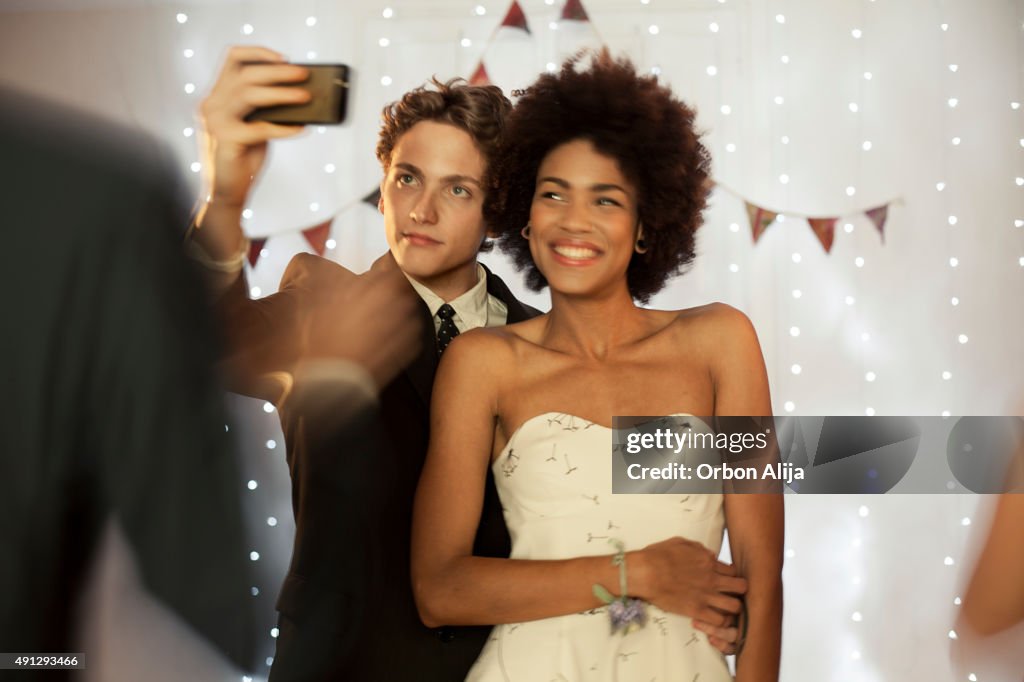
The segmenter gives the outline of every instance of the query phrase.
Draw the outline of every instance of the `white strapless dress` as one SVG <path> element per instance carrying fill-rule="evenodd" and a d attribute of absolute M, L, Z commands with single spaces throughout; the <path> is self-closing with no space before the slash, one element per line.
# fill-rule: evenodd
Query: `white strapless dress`
<path fill-rule="evenodd" d="M 628 552 L 677 535 L 701 543 L 717 554 L 722 544 L 724 517 L 721 495 L 637 494 L 612 495 L 612 430 L 569 414 L 547 413 L 529 419 L 516 431 L 492 466 L 512 543 L 511 559 L 548 560 L 615 553 L 609 538 L 622 540 Z M 627 635 L 611 634 L 610 620 L 605 607 L 566 616 L 496 626 L 466 681 L 529 682 L 724 682 L 732 679 L 723 655 L 710 645 L 705 635 L 693 629 L 690 618 L 668 613 L 648 604 L 648 625 Z M 617 584 L 604 586 L 617 594 Z"/>

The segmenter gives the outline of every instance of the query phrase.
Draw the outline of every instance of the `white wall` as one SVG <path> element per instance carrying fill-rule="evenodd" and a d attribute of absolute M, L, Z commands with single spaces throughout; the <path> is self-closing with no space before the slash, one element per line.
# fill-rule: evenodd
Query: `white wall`
<path fill-rule="evenodd" d="M 707 215 L 696 266 L 653 301 L 657 307 L 682 307 L 721 299 L 748 312 L 760 333 L 777 413 L 791 400 L 795 414 L 973 414 L 1011 414 L 1022 383 L 1016 351 L 1024 331 L 1024 227 L 1024 187 L 1024 111 L 1010 104 L 1024 101 L 1024 3 L 996 0 L 973 2 L 831 0 L 588 1 L 593 26 L 609 46 L 632 56 L 643 70 L 656 67 L 680 95 L 697 106 L 720 184 Z M 469 75 L 507 7 L 505 0 L 480 0 L 482 17 L 471 0 L 334 2 L 62 3 L 9 3 L 0 14 L 0 79 L 145 128 L 172 145 L 198 193 L 195 139 L 183 136 L 228 44 L 245 41 L 270 45 L 298 61 L 343 61 L 357 69 L 350 123 L 275 145 L 246 226 L 252 235 L 278 234 L 250 278 L 264 296 L 273 290 L 286 262 L 304 243 L 292 229 L 315 224 L 348 206 L 335 223 L 333 258 L 361 270 L 386 248 L 378 214 L 354 202 L 380 179 L 373 151 L 380 107 L 430 76 Z M 788 498 L 784 680 L 953 680 L 947 659 L 955 586 L 968 534 L 982 529 L 960 521 L 974 512 L 976 499 L 951 496 Z M 287 475 L 275 418 L 257 404 L 241 403 L 246 419 L 249 474 L 261 480 L 250 499 L 260 552 L 269 563 L 260 598 L 269 609 L 290 548 Z M 533 38 L 501 32 L 489 56 L 500 84 L 520 84 L 579 41 L 583 26 L 551 28 L 562 2 L 523 1 Z M 794 218 L 772 227 L 756 247 L 751 242 L 742 201 L 734 192 L 769 208 L 802 215 L 844 215 L 831 255 L 825 254 L 804 222 Z M 859 211 L 894 199 L 884 241 Z M 486 257 L 520 293 L 526 293 L 500 255 Z M 546 308 L 546 295 L 526 296 Z M 282 523 L 265 525 L 271 513 Z"/>

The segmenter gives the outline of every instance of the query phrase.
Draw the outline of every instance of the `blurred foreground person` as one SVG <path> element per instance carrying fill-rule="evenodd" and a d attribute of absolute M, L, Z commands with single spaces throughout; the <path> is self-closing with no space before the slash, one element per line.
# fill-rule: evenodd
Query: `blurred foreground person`
<path fill-rule="evenodd" d="M 1018 430 L 1017 453 L 1011 461 L 1004 489 L 1006 493 L 996 496 L 988 532 L 983 541 L 978 558 L 964 593 L 955 629 L 958 637 L 952 641 L 952 653 L 955 666 L 962 679 L 995 680 L 1017 682 L 1024 680 L 1024 531 L 1024 443 Z"/>
<path fill-rule="evenodd" d="M 215 354 L 200 287 L 181 251 L 181 226 L 186 224 L 175 175 L 161 161 L 162 153 L 152 141 L 132 138 L 107 124 L 71 115 L 55 105 L 4 91 L 0 100 L 0 145 L 5 151 L 0 192 L 4 209 L 0 288 L 8 295 L 0 351 L 7 360 L 0 371 L 4 391 L 0 413 L 0 516 L 0 651 L 29 654 L 84 653 L 83 679 L 124 680 L 236 679 L 252 658 L 247 548 L 243 536 L 238 493 L 242 487 L 210 368 Z"/>

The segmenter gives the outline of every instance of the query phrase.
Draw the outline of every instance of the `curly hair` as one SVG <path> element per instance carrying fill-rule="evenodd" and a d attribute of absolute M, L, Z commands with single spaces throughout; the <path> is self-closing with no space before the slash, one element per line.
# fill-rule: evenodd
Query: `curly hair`
<path fill-rule="evenodd" d="M 616 160 L 625 175 L 637 189 L 637 208 L 648 250 L 643 254 L 634 253 L 627 270 L 627 283 L 632 298 L 644 303 L 694 259 L 695 233 L 703 221 L 710 173 L 710 157 L 694 127 L 695 111 L 677 98 L 653 76 L 639 76 L 629 59 L 615 59 L 604 49 L 583 69 L 580 61 L 590 53 L 582 52 L 564 62 L 559 73 L 544 74 L 521 95 L 507 120 L 504 138 L 495 161 L 489 166 L 484 215 L 490 231 L 497 235 L 501 250 L 510 255 L 518 268 L 526 271 L 527 286 L 538 291 L 548 283 L 533 261 L 528 242 L 519 233 L 528 222 L 538 169 L 546 155 L 561 144 L 580 139 L 589 140 L 599 152 Z"/>
<path fill-rule="evenodd" d="M 441 83 L 435 75 L 428 84 L 405 93 L 401 99 L 385 106 L 382 112 L 382 124 L 376 149 L 376 155 L 385 173 L 389 170 L 394 147 L 401 136 L 419 122 L 428 120 L 450 124 L 468 133 L 482 154 L 488 167 L 494 160 L 505 130 L 505 120 L 513 105 L 498 87 L 492 85 L 480 86 L 472 85 L 459 77 Z M 487 252 L 493 248 L 493 241 L 484 240 L 478 251 Z"/>
<path fill-rule="evenodd" d="M 375 154 L 386 172 L 389 168 L 393 150 L 400 136 L 419 122 L 427 120 L 445 123 L 458 127 L 468 133 L 483 154 L 488 165 L 493 160 L 505 127 L 505 118 L 513 106 L 496 85 L 475 86 L 458 77 L 441 83 L 435 76 L 428 84 L 405 93 L 400 100 L 386 105 L 382 112 L 382 124 Z"/>

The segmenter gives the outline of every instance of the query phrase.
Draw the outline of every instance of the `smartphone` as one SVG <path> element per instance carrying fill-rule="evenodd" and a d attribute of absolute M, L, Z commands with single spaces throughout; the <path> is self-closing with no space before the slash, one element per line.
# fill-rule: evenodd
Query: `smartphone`
<path fill-rule="evenodd" d="M 300 85 L 311 92 L 313 98 L 305 104 L 272 106 L 257 109 L 246 116 L 246 121 L 266 121 L 279 124 L 302 125 L 311 124 L 328 125 L 339 124 L 346 120 L 350 70 L 348 66 L 343 64 L 297 64 L 309 69 L 309 78 Z"/>

